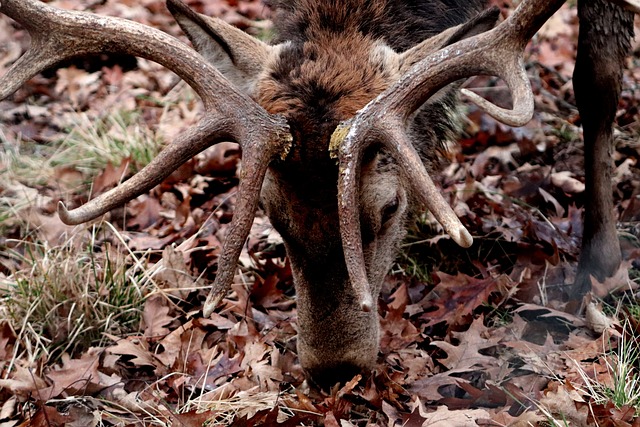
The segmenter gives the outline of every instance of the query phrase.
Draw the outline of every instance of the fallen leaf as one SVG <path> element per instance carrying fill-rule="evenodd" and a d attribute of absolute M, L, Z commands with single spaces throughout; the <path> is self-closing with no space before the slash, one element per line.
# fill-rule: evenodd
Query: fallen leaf
<path fill-rule="evenodd" d="M 170 309 L 165 298 L 159 294 L 148 298 L 145 303 L 142 318 L 143 322 L 142 327 L 144 331 L 144 336 L 152 340 L 154 340 L 166 336 L 170 331 L 166 326 L 170 324 L 175 318 L 174 316 L 169 316 Z"/>

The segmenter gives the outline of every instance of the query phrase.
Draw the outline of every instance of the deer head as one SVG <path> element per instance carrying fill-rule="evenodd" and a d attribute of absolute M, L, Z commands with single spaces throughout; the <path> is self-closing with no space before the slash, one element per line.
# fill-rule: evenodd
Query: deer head
<path fill-rule="evenodd" d="M 358 371 L 374 366 L 378 350 L 378 320 L 376 303 L 382 282 L 396 255 L 408 221 L 415 212 L 417 201 L 399 168 L 385 147 L 373 143 L 359 160 L 358 199 L 351 208 L 359 217 L 366 278 L 361 288 L 352 287 L 344 255 L 338 212 L 338 164 L 329 149 L 332 134 L 340 122 L 351 118 L 370 101 L 392 85 L 421 58 L 463 38 L 477 34 L 493 27 L 498 15 L 497 8 L 487 11 L 462 24 L 447 28 L 436 22 L 430 30 L 436 35 L 403 52 L 396 52 L 388 41 L 358 28 L 360 20 L 388 20 L 386 2 L 344 2 L 340 5 L 320 2 L 300 1 L 288 10 L 277 9 L 276 28 L 279 32 L 275 45 L 267 45 L 217 19 L 199 15 L 179 3 L 169 1 L 169 9 L 201 55 L 268 112 L 286 117 L 292 137 L 292 147 L 285 158 L 270 163 L 261 191 L 261 203 L 276 230 L 282 235 L 294 275 L 298 312 L 298 353 L 303 366 L 312 378 L 331 384 L 337 379 L 349 378 Z M 442 163 L 445 140 L 454 126 L 452 91 L 445 89 L 427 102 L 409 126 L 412 142 L 424 152 L 423 160 L 428 170 L 433 171 Z M 285 29 L 295 26 L 295 20 L 307 26 L 304 31 Z M 346 15 L 351 6 L 362 9 Z"/>
<path fill-rule="evenodd" d="M 0 99 L 15 91 L 22 82 L 55 62 L 74 56 L 105 51 L 123 52 L 151 59 L 178 73 L 202 97 L 206 112 L 200 122 L 172 142 L 150 165 L 117 188 L 70 212 L 61 203 L 58 214 L 69 225 L 88 221 L 152 188 L 191 156 L 220 141 L 236 141 L 242 146 L 243 166 L 235 216 L 225 242 L 214 287 L 203 309 L 207 317 L 230 286 L 238 257 L 260 201 L 275 228 L 281 233 L 292 265 L 298 305 L 298 348 L 301 364 L 316 382 L 327 385 L 375 365 L 378 349 L 378 324 L 376 304 L 382 281 L 396 255 L 407 221 L 424 207 L 430 209 L 446 231 L 459 245 L 470 246 L 472 239 L 428 176 L 441 165 L 445 143 L 453 128 L 454 90 L 447 85 L 467 76 L 484 73 L 501 76 L 513 91 L 514 110 L 502 110 L 471 93 L 467 95 L 500 121 L 516 125 L 527 123 L 533 111 L 533 100 L 520 56 L 528 39 L 563 1 L 525 1 L 509 19 L 491 32 L 498 15 L 497 8 L 477 13 L 479 1 L 460 2 L 469 7 L 433 18 L 432 26 L 412 35 L 401 29 L 405 23 L 389 21 L 389 9 L 400 6 L 382 1 L 313 2 L 309 0 L 279 4 L 276 25 L 281 32 L 272 46 L 257 40 L 221 21 L 194 13 L 179 0 L 167 0 L 167 6 L 200 54 L 161 32 L 123 20 L 55 9 L 34 0 L 1 0 L 0 11 L 22 23 L 32 36 L 32 47 L 0 81 Z"/>

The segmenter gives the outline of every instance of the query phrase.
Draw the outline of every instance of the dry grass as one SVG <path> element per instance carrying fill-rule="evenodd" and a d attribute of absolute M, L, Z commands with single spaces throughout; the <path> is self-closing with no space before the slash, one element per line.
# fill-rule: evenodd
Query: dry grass
<path fill-rule="evenodd" d="M 20 264 L 20 268 L 0 280 L 0 294 L 3 300 L 0 318 L 10 322 L 18 333 L 21 345 L 20 356 L 33 360 L 45 356 L 49 363 L 54 363 L 64 353 L 79 354 L 91 346 L 100 346 L 104 344 L 104 333 L 122 336 L 138 330 L 141 309 L 147 289 L 140 285 L 145 274 L 144 263 L 134 263 L 117 248 L 108 242 L 98 245 L 109 234 L 98 224 L 69 237 L 61 245 L 52 247 L 45 241 L 30 240 L 7 242 L 12 249 L 5 249 L 2 255 L 11 258 Z"/>
<path fill-rule="evenodd" d="M 146 274 L 144 256 L 139 258 L 123 247 L 124 239 L 107 223 L 70 227 L 64 226 L 56 216 L 50 216 L 55 201 L 63 193 L 75 193 L 86 186 L 108 162 L 116 163 L 125 158 L 134 158 L 137 165 L 145 165 L 159 149 L 159 145 L 151 132 L 133 124 L 137 117 L 117 113 L 95 123 L 79 113 L 73 117 L 77 124 L 66 139 L 47 145 L 18 141 L 8 142 L 0 132 L 0 230 L 3 237 L 0 241 L 0 321 L 7 320 L 18 333 L 20 345 L 14 356 L 34 360 L 42 357 L 49 363 L 53 363 L 64 353 L 77 354 L 92 346 L 104 344 L 103 332 L 123 336 L 138 329 L 141 307 L 150 282 L 141 280 Z"/>

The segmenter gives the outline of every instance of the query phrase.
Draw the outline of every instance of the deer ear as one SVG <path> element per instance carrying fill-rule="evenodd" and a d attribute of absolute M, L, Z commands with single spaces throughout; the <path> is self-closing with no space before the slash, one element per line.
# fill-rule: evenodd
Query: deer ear
<path fill-rule="evenodd" d="M 257 80 L 274 49 L 273 47 L 228 24 L 220 19 L 208 17 L 195 12 L 180 0 L 167 0 L 167 7 L 198 52 L 236 86 L 245 93 L 251 94 Z"/>
<path fill-rule="evenodd" d="M 435 52 L 462 39 L 471 37 L 491 29 L 495 26 L 500 14 L 499 8 L 495 6 L 483 11 L 465 23 L 449 28 L 437 35 L 426 40 L 401 54 L 400 55 L 400 73 L 403 74 L 411 68 L 416 63 L 423 59 L 430 54 Z"/>

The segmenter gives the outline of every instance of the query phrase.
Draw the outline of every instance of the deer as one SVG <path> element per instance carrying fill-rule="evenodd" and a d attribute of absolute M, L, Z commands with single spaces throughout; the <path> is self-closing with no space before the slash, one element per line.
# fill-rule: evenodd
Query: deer
<path fill-rule="evenodd" d="M 428 208 L 453 241 L 468 248 L 474 240 L 431 179 L 446 162 L 446 145 L 455 139 L 457 93 L 462 79 L 483 73 L 501 78 L 512 92 L 512 108 L 502 108 L 463 88 L 464 95 L 497 120 L 512 126 L 523 126 L 533 115 L 534 99 L 522 56 L 527 43 L 565 0 L 523 0 L 516 10 L 498 25 L 499 8 L 486 8 L 484 0 L 426 0 L 404 1 L 376 0 L 273 0 L 275 39 L 265 43 L 216 18 L 199 15 L 180 0 L 167 0 L 167 7 L 196 49 L 158 30 L 122 19 L 57 9 L 35 0 L 0 0 L 0 11 L 20 23 L 32 36 L 31 48 L 0 79 L 0 99 L 6 98 L 32 76 L 65 59 L 103 52 L 124 53 L 152 60 L 175 72 L 200 96 L 205 110 L 198 122 L 169 143 L 149 165 L 117 187 L 70 211 L 61 201 L 57 213 L 66 224 L 79 224 L 96 218 L 153 188 L 183 163 L 206 148 L 223 141 L 236 141 L 242 149 L 242 166 L 235 213 L 224 242 L 213 287 L 203 307 L 203 316 L 209 316 L 230 288 L 241 251 L 258 208 L 262 208 L 283 239 L 292 270 L 297 302 L 297 356 L 310 381 L 324 387 L 375 368 L 379 349 L 378 295 L 411 220 Z M 624 0 L 583 0 L 579 2 L 580 36 L 574 80 L 579 110 L 584 122 L 587 201 L 582 255 L 572 297 L 578 299 L 590 288 L 590 277 L 602 278 L 611 275 L 620 263 L 610 179 L 613 118 L 621 88 L 622 65 L 633 33 L 633 4 Z"/>

